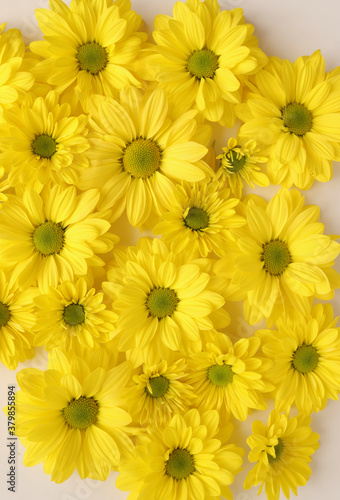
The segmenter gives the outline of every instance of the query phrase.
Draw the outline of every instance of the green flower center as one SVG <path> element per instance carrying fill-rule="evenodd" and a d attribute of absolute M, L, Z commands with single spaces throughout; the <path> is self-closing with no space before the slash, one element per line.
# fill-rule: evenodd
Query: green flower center
<path fill-rule="evenodd" d="M 143 178 L 148 178 L 160 167 L 161 155 L 161 150 L 154 140 L 140 138 L 135 140 L 126 147 L 122 161 L 124 169 L 134 177 Z"/>
<path fill-rule="evenodd" d="M 207 49 L 204 49 L 195 51 L 189 56 L 187 64 L 187 69 L 191 74 L 191 75 L 197 79 L 205 78 L 214 78 L 215 73 L 219 66 L 218 62 L 219 56 L 215 55 L 211 50 Z"/>
<path fill-rule="evenodd" d="M 33 242 L 36 250 L 42 255 L 46 256 L 59 253 L 63 247 L 64 243 L 64 231 L 60 224 L 49 221 L 42 224 L 36 228 L 33 234 Z"/>
<path fill-rule="evenodd" d="M 279 240 L 272 240 L 262 245 L 263 251 L 261 255 L 261 259 L 264 263 L 264 267 L 266 271 L 270 274 L 274 276 L 278 276 L 283 273 L 292 260 L 288 247 L 286 243 Z"/>
<path fill-rule="evenodd" d="M 319 355 L 316 348 L 310 345 L 300 345 L 294 352 L 292 358 L 292 365 L 295 369 L 301 373 L 307 373 L 313 371 L 317 367 L 318 363 Z"/>
<path fill-rule="evenodd" d="M 149 383 L 151 387 L 152 391 L 151 393 L 147 387 L 146 391 L 148 395 L 152 397 L 157 398 L 164 396 L 168 390 L 169 386 L 169 381 L 166 377 L 162 376 L 159 376 L 151 378 L 150 376 Z"/>
<path fill-rule="evenodd" d="M 79 304 L 69 304 L 69 305 L 65 307 L 63 315 L 64 320 L 68 325 L 73 326 L 83 323 L 85 320 L 85 311 L 83 306 Z"/>
<path fill-rule="evenodd" d="M 163 318 L 167 316 L 171 316 L 176 309 L 176 307 L 179 301 L 175 291 L 167 288 L 156 288 L 151 291 L 147 297 L 146 306 L 152 316 L 160 318 Z"/>
<path fill-rule="evenodd" d="M 80 398 L 70 401 L 68 405 L 62 410 L 64 418 L 69 427 L 73 428 L 82 429 L 86 429 L 97 421 L 97 415 L 99 408 L 98 402 L 91 397 L 89 398 L 82 396 Z"/>
<path fill-rule="evenodd" d="M 108 57 L 106 49 L 97 43 L 95 42 L 88 42 L 78 47 L 78 51 L 76 57 L 78 61 L 80 70 L 84 70 L 88 72 L 93 75 L 99 74 L 106 66 L 108 62 Z"/>
<path fill-rule="evenodd" d="M 231 173 L 236 173 L 240 171 L 244 166 L 246 160 L 246 156 L 242 155 L 240 155 L 236 152 L 231 150 L 225 155 L 225 161 L 226 159 L 227 166 L 224 164 L 225 168 Z"/>
<path fill-rule="evenodd" d="M 31 145 L 33 153 L 38 156 L 42 158 L 49 159 L 53 156 L 57 149 L 57 142 L 50 136 L 46 134 L 42 134 L 37 136 L 32 142 Z"/>
<path fill-rule="evenodd" d="M 191 207 L 187 215 L 184 220 L 184 225 L 193 230 L 200 230 L 205 228 L 208 227 L 209 223 L 209 217 L 205 210 L 199 208 L 193 207 Z"/>
<path fill-rule="evenodd" d="M 225 364 L 221 365 L 217 365 L 209 366 L 208 373 L 208 378 L 210 382 L 219 387 L 225 387 L 233 381 L 233 376 L 234 374 L 230 365 Z"/>
<path fill-rule="evenodd" d="M 271 463 L 277 461 L 282 453 L 283 448 L 283 444 L 280 438 L 278 440 L 278 444 L 274 447 L 275 453 L 276 456 L 274 457 L 271 455 L 267 453 L 269 463 Z"/>
<path fill-rule="evenodd" d="M 8 306 L 2 302 L 0 302 L 0 328 L 6 325 L 8 322 L 11 316 Z"/>
<path fill-rule="evenodd" d="M 195 471 L 194 460 L 194 456 L 185 449 L 176 448 L 170 455 L 169 458 L 166 462 L 165 467 L 166 474 L 172 477 L 177 480 L 185 479 Z"/>
<path fill-rule="evenodd" d="M 283 121 L 284 125 L 288 128 L 289 132 L 294 134 L 298 136 L 302 136 L 311 130 L 313 122 L 313 118 L 312 114 L 303 104 L 299 104 L 295 102 L 293 102 L 286 105 L 281 111 Z"/>

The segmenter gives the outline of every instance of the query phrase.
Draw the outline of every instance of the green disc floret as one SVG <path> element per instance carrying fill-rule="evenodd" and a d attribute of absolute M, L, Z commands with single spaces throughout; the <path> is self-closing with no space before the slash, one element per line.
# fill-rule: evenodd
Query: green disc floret
<path fill-rule="evenodd" d="M 64 231 L 60 224 L 51 221 L 47 221 L 37 227 L 33 233 L 33 241 L 36 251 L 44 256 L 48 256 L 54 254 L 58 254 L 63 247 L 64 243 Z"/>
<path fill-rule="evenodd" d="M 62 409 L 63 416 L 66 422 L 71 428 L 82 429 L 86 429 L 97 421 L 97 416 L 99 408 L 98 402 L 92 397 L 88 398 L 84 396 L 82 396 L 77 399 L 72 399 L 66 407 Z"/>
<path fill-rule="evenodd" d="M 6 325 L 8 322 L 11 316 L 8 306 L 2 302 L 0 302 L 0 328 Z"/>
<path fill-rule="evenodd" d="M 278 276 L 284 272 L 287 267 L 292 261 L 291 255 L 289 251 L 288 247 L 286 243 L 280 240 L 276 239 L 277 240 L 272 240 L 262 245 L 263 251 L 261 255 L 261 260 L 264 264 L 264 269 L 270 274 L 274 276 Z"/>
<path fill-rule="evenodd" d="M 124 170 L 128 172 L 131 176 L 139 178 L 149 178 L 153 173 L 159 169 L 161 158 L 161 149 L 156 143 L 156 142 L 150 139 L 138 138 L 126 146 L 122 160 Z"/>
<path fill-rule="evenodd" d="M 186 478 L 190 475 L 195 471 L 194 458 L 192 454 L 186 449 L 176 448 L 178 449 L 173 450 L 165 464 L 165 468 L 166 474 L 172 477 L 177 480 L 181 480 Z"/>
<path fill-rule="evenodd" d="M 318 365 L 319 355 L 316 348 L 311 345 L 307 345 L 303 344 L 296 349 L 293 354 L 292 360 L 292 364 L 295 369 L 301 373 L 305 374 L 310 372 L 314 370 Z"/>
<path fill-rule="evenodd" d="M 75 326 L 81 324 L 85 321 L 85 311 L 83 305 L 74 303 L 67 305 L 64 309 L 63 318 L 66 323 L 71 326 Z"/>
<path fill-rule="evenodd" d="M 78 49 L 76 57 L 78 61 L 80 70 L 84 70 L 93 75 L 99 74 L 106 66 L 108 62 L 108 57 L 106 49 L 97 43 L 95 42 L 88 42 L 78 47 Z"/>
<path fill-rule="evenodd" d="M 209 367 L 208 372 L 208 378 L 211 383 L 219 387 L 225 387 L 233 381 L 233 376 L 234 374 L 230 365 L 224 364 L 221 365 L 217 364 Z"/>
<path fill-rule="evenodd" d="M 159 287 L 152 290 L 147 297 L 146 306 L 149 311 L 149 314 L 155 317 L 162 318 L 167 316 L 171 316 L 176 309 L 176 307 L 179 301 L 177 295 L 175 291 L 168 288 L 163 288 Z"/>
<path fill-rule="evenodd" d="M 157 398 L 164 396 L 168 390 L 169 386 L 169 380 L 165 377 L 161 375 L 161 376 L 154 377 L 150 377 L 149 379 L 149 383 L 151 387 L 152 391 L 152 393 L 146 386 L 146 391 L 148 395 L 152 397 Z"/>
<path fill-rule="evenodd" d="M 187 63 L 187 69 L 193 77 L 200 80 L 202 78 L 214 78 L 215 73 L 219 66 L 218 61 L 219 57 L 212 51 L 208 49 L 202 49 L 193 52 L 189 57 Z"/>
<path fill-rule="evenodd" d="M 191 207 L 187 215 L 184 220 L 184 224 L 189 228 L 197 231 L 205 228 L 209 226 L 209 216 L 206 212 L 206 211 L 200 208 L 192 207 Z"/>
<path fill-rule="evenodd" d="M 313 117 L 311 112 L 302 104 L 294 102 L 288 104 L 283 108 L 281 112 L 284 125 L 288 128 L 289 132 L 294 134 L 298 136 L 302 136 L 311 130 L 313 122 Z"/>
<path fill-rule="evenodd" d="M 41 158 L 50 159 L 54 155 L 57 150 L 57 143 L 54 138 L 49 135 L 45 134 L 40 134 L 42 135 L 37 135 L 31 144 L 32 149 L 33 153 Z"/>

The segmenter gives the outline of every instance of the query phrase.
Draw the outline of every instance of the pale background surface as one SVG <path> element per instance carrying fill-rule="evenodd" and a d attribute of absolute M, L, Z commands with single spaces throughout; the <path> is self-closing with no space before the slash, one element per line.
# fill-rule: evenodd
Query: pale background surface
<path fill-rule="evenodd" d="M 310 55 L 315 49 L 320 49 L 326 61 L 326 67 L 328 72 L 340 64 L 340 31 L 338 27 L 340 12 L 339 0 L 286 0 L 282 2 L 270 0 L 220 0 L 221 8 L 228 9 L 242 6 L 247 21 L 255 25 L 255 34 L 258 38 L 260 47 L 269 55 L 273 55 L 293 60 L 302 55 Z M 17 450 L 18 454 L 17 483 L 16 493 L 7 492 L 6 475 L 8 471 L 6 444 L 7 423 L 4 414 L 0 411 L 0 497 L 4 500 L 14 499 L 57 500 L 118 500 L 127 498 L 128 494 L 115 489 L 115 476 L 114 472 L 105 483 L 89 480 L 81 481 L 76 473 L 62 485 L 56 485 L 50 481 L 50 477 L 44 474 L 42 464 L 28 469 L 21 464 L 24 450 L 18 441 Z M 313 475 L 305 487 L 298 488 L 298 500 L 340 500 L 338 481 L 340 469 L 339 462 L 340 428 L 340 403 L 331 400 L 324 411 L 312 416 L 312 429 L 320 434 L 320 449 L 313 455 L 312 466 Z M 26 43 L 42 37 L 35 19 L 34 9 L 40 7 L 48 8 L 48 0 L 0 0 L 0 23 L 8 21 L 8 28 L 21 28 Z M 339 216 L 340 166 L 335 164 L 334 179 L 326 184 L 316 183 L 306 194 L 306 202 L 320 205 L 321 211 L 321 221 L 326 225 L 325 233 L 331 234 L 340 232 Z M 159 13 L 172 14 L 174 0 L 131 0 L 133 8 L 143 16 L 148 32 L 152 31 L 154 16 Z M 265 500 L 265 493 L 257 497 L 255 488 L 247 492 L 242 489 L 243 481 L 250 466 L 246 462 L 244 471 L 237 476 L 232 488 L 234 500 Z M 1 366 L 0 395 L 1 408 L 5 405 L 7 400 L 7 386 L 15 383 L 15 374 Z M 237 434 L 246 437 L 251 433 L 251 422 L 257 419 L 266 421 L 270 410 L 263 412 L 256 412 L 243 424 L 241 433 L 238 425 Z M 45 369 L 45 355 L 40 350 L 35 360 L 27 362 L 19 367 L 32 366 Z M 216 127 L 216 146 L 221 147 L 227 137 L 232 136 L 232 130 L 226 130 L 222 135 L 221 128 Z M 117 230 L 123 244 L 133 244 L 136 240 L 136 233 L 122 235 L 118 224 Z M 277 190 L 278 186 L 256 191 L 268 200 Z M 332 303 L 336 314 L 340 309 L 340 292 L 338 291 Z M 236 321 L 242 322 L 241 318 L 235 317 Z M 340 270 L 339 258 L 336 266 Z M 280 500 L 286 498 L 281 494 Z"/>

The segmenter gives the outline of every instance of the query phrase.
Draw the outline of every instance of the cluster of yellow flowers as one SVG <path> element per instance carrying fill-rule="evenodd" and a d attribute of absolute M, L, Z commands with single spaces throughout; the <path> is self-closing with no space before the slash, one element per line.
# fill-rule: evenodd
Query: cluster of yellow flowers
<path fill-rule="evenodd" d="M 314 299 L 331 300 L 340 284 L 340 277 L 333 267 L 340 250 L 336 235 L 325 235 L 317 206 L 305 204 L 299 189 L 309 189 L 314 180 L 325 182 L 332 178 L 332 160 L 340 160 L 340 68 L 327 73 L 320 51 L 292 62 L 264 55 L 250 25 L 245 22 L 242 9 L 220 10 L 217 0 L 190 0 L 175 2 L 173 16 L 157 15 L 151 42 L 142 27 L 142 18 L 131 10 L 130 0 L 72 0 L 68 7 L 62 0 L 50 0 L 50 9 L 37 9 L 36 15 L 45 40 L 32 42 L 26 49 L 19 29 L 0 30 L 0 361 L 11 370 L 34 355 L 34 347 L 43 345 L 48 352 L 48 369 L 24 368 L 17 375 L 15 432 L 25 446 L 24 465 L 41 464 L 54 482 L 64 482 L 76 469 L 81 477 L 106 480 L 112 470 L 118 471 L 117 488 L 130 491 L 130 500 L 213 500 L 233 498 L 229 487 L 242 465 L 244 451 L 233 434 L 232 420 L 244 421 L 253 410 L 264 410 L 271 398 L 275 406 L 266 425 L 257 420 L 247 441 L 250 448 L 249 460 L 256 463 L 244 482 L 245 489 L 261 484 L 269 500 L 278 500 L 281 489 L 287 498 L 309 479 L 311 456 L 318 447 L 318 435 L 310 429 L 311 413 L 323 409 L 329 398 L 337 401 L 340 388 L 340 333 L 330 304 L 313 303 Z M 223 151 L 213 151 L 211 122 L 232 128 L 237 117 L 243 121 L 236 138 L 232 137 Z M 245 321 L 252 326 L 265 319 L 267 327 L 243 338 L 231 320 L 231 302 L 242 301 Z M 282 188 L 269 202 L 252 193 L 242 198 L 243 188 L 280 184 Z M 148 233 L 128 247 L 131 227 Z M 116 227 L 123 220 L 126 245 L 119 245 Z"/>

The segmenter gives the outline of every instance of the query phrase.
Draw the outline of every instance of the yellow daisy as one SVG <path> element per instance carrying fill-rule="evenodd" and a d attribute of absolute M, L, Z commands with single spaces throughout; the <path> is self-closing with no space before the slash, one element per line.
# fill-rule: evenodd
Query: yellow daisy
<path fill-rule="evenodd" d="M 235 285 L 248 293 L 244 303 L 244 312 L 246 320 L 253 325 L 266 317 L 270 326 L 281 314 L 288 315 L 291 309 L 299 310 L 303 315 L 310 306 L 310 302 L 313 297 L 329 300 L 334 296 L 334 289 L 340 287 L 340 276 L 332 267 L 340 249 L 340 245 L 334 241 L 334 237 L 322 234 L 325 227 L 319 221 L 319 209 L 316 205 L 303 206 L 304 198 L 297 190 L 289 191 L 283 188 L 268 203 L 260 197 L 250 196 L 247 201 L 247 226 L 237 230 L 237 241 L 239 256 L 235 258 L 236 273 L 233 280 Z"/>
<path fill-rule="evenodd" d="M 271 58 L 266 68 L 256 75 L 246 104 L 240 105 L 238 115 L 244 122 L 239 131 L 239 137 L 246 139 L 255 139 L 264 149 L 263 153 L 269 156 L 267 171 L 271 182 L 288 188 L 293 184 L 302 189 L 309 189 L 315 179 L 324 182 L 332 178 L 332 160 L 338 159 L 340 136 L 340 101 L 338 97 L 340 76 L 327 77 L 325 73 L 325 62 L 319 50 L 308 57 L 300 57 L 293 63 L 287 60 L 282 61 L 278 58 Z"/>
<path fill-rule="evenodd" d="M 127 390 L 127 399 L 129 406 L 129 412 L 132 416 L 133 420 L 144 426 L 158 426 L 162 425 L 173 417 L 176 413 L 181 414 L 185 413 L 189 408 L 195 397 L 193 389 L 189 384 L 185 383 L 183 379 L 187 373 L 187 366 L 185 360 L 182 358 L 172 362 L 163 360 L 156 364 L 151 366 L 144 363 L 133 377 L 134 385 Z"/>
<path fill-rule="evenodd" d="M 113 467 L 117 466 L 121 458 L 126 458 L 133 453 L 133 445 L 129 435 L 128 425 L 131 421 L 130 415 L 121 408 L 122 390 L 131 376 L 131 365 L 126 362 L 108 370 L 98 360 L 95 368 L 72 352 L 67 357 L 60 349 L 54 349 L 49 355 L 48 369 L 44 371 L 34 368 L 26 368 L 17 373 L 17 380 L 21 390 L 15 394 L 16 409 L 15 432 L 25 446 L 24 465 L 28 467 L 43 462 L 45 473 L 51 474 L 51 480 L 60 483 L 67 480 L 76 468 L 81 478 L 89 477 L 105 481 Z"/>
<path fill-rule="evenodd" d="M 140 53 L 142 43 L 148 38 L 146 33 L 138 31 L 142 24 L 142 18 L 131 10 L 131 2 L 124 0 L 90 0 L 85 2 L 81 0 L 73 0 L 69 7 L 60 0 L 50 0 L 50 9 L 36 9 L 36 15 L 39 25 L 43 33 L 45 40 L 32 42 L 30 46 L 32 52 L 44 57 L 43 61 L 37 64 L 34 73 L 39 81 L 45 81 L 62 91 L 72 86 L 76 97 L 80 100 L 85 111 L 87 111 L 87 101 L 90 94 L 116 95 L 119 90 L 130 84 L 141 86 L 140 82 L 133 73 L 133 63 Z"/>
<path fill-rule="evenodd" d="M 264 485 L 267 500 L 279 500 L 281 490 L 288 500 L 290 496 L 290 490 L 297 496 L 297 487 L 306 484 L 312 472 L 308 464 L 311 460 L 311 456 L 319 447 L 318 434 L 312 431 L 310 427 L 311 418 L 301 414 L 291 419 L 286 415 L 281 414 L 275 409 L 270 415 L 266 426 L 260 421 L 255 421 L 252 426 L 252 435 L 248 437 L 247 442 L 251 450 L 247 458 L 252 462 L 257 462 L 255 466 L 248 474 L 243 487 L 248 490 L 253 486 L 260 484 L 259 495 Z"/>
<path fill-rule="evenodd" d="M 201 184 L 195 184 L 183 183 L 177 186 L 174 193 L 175 199 L 170 210 L 161 214 L 162 221 L 153 228 L 153 234 L 161 234 L 163 239 L 175 253 L 185 250 L 206 258 L 211 251 L 220 256 L 225 253 L 225 243 L 233 239 L 230 232 L 230 228 L 239 227 L 245 224 L 245 219 L 236 214 L 234 208 L 238 203 L 238 199 L 230 198 L 230 189 L 223 189 L 220 182 L 212 182 Z"/>
<path fill-rule="evenodd" d="M 149 428 L 149 432 L 137 447 L 135 457 L 127 461 L 123 461 L 119 467 L 120 474 L 116 481 L 116 486 L 122 490 L 132 490 L 131 496 L 137 500 L 155 500 L 161 498 L 172 500 L 218 500 L 222 496 L 228 500 L 233 499 L 229 486 L 233 481 L 235 476 L 241 469 L 243 450 L 232 444 L 226 444 L 232 430 L 231 424 L 227 424 L 220 434 L 218 412 L 214 410 L 200 414 L 196 408 L 182 415 L 176 414 L 167 425 L 160 428 Z"/>
<path fill-rule="evenodd" d="M 197 398 L 195 405 L 203 411 L 213 408 L 219 411 L 221 421 L 227 421 L 231 413 L 236 418 L 242 421 L 246 420 L 251 408 L 261 410 L 268 408 L 262 394 L 272 389 L 271 385 L 264 381 L 262 375 L 272 364 L 260 357 L 257 353 L 260 346 L 260 340 L 254 337 L 240 339 L 234 345 L 226 334 L 217 334 L 212 337 L 212 342 L 208 342 L 203 348 L 202 352 L 192 354 L 188 361 L 190 371 L 186 379 L 193 388 Z"/>
<path fill-rule="evenodd" d="M 88 166 L 88 160 L 84 153 L 89 146 L 86 136 L 88 131 L 86 127 L 87 123 L 87 116 L 81 115 L 76 117 L 71 115 L 71 107 L 68 103 L 60 104 L 58 94 L 54 91 L 48 93 L 45 99 L 41 97 L 34 99 L 33 94 L 29 95 L 22 106 L 13 106 L 4 112 L 5 123 L 0 126 L 1 139 L 0 144 L 1 149 L 0 160 L 9 172 L 8 180 L 11 186 L 15 186 L 19 183 L 32 187 L 37 179 L 43 185 L 51 181 L 58 183 L 76 184 L 80 170 Z"/>
<path fill-rule="evenodd" d="M 21 293 L 16 287 L 10 287 L 4 271 L 0 271 L 0 362 L 12 370 L 17 369 L 18 363 L 34 357 L 32 328 L 35 318 L 33 311 L 33 299 L 38 292 L 38 289 L 30 288 Z"/>
<path fill-rule="evenodd" d="M 144 362 L 152 365 L 167 357 L 169 350 L 182 352 L 186 354 L 199 351 L 201 347 L 201 335 L 204 336 L 204 331 L 214 330 L 214 325 L 210 316 L 215 311 L 220 311 L 225 302 L 221 295 L 211 290 L 210 283 L 210 275 L 201 268 L 210 264 L 203 259 L 196 261 L 189 261 L 181 255 L 171 253 L 165 244 L 158 239 L 150 240 L 142 237 L 136 247 L 130 247 L 124 252 L 115 252 L 116 264 L 108 273 L 109 282 L 103 284 L 104 289 L 113 299 L 112 309 L 118 314 L 117 333 L 120 337 L 119 349 L 123 351 L 136 351 L 142 354 Z M 229 323 L 229 315 L 225 312 L 225 323 Z"/>
<path fill-rule="evenodd" d="M 50 350 L 54 347 L 59 347 L 68 350 L 78 343 L 88 348 L 98 349 L 101 343 L 107 342 L 112 339 L 116 314 L 107 309 L 103 301 L 104 293 L 96 293 L 94 288 L 87 290 L 85 279 L 81 278 L 74 283 L 70 282 L 64 282 L 56 288 L 50 288 L 48 294 L 35 297 L 35 303 L 38 308 L 36 315 L 36 322 L 33 329 L 36 334 L 34 341 L 34 346 L 44 345 L 46 350 Z"/>
<path fill-rule="evenodd" d="M 253 35 L 253 26 L 245 23 L 242 9 L 225 10 L 221 11 L 217 0 L 204 1 L 198 0 L 188 0 L 184 3 L 176 2 L 173 11 L 173 17 L 162 15 L 156 16 L 153 36 L 158 54 L 149 56 L 148 63 L 153 71 L 152 75 L 166 91 L 171 101 L 183 112 L 193 107 L 198 109 L 206 119 L 230 127 L 234 126 L 235 118 L 234 106 L 241 101 L 242 83 L 247 75 L 257 73 L 267 62 L 267 58 L 257 46 L 257 40 Z"/>
<path fill-rule="evenodd" d="M 168 103 L 163 91 L 157 89 L 149 97 L 145 97 L 136 89 L 131 87 L 120 94 L 120 104 L 115 100 L 98 96 L 91 98 L 91 116 L 92 132 L 90 138 L 91 148 L 88 153 L 92 165 L 87 172 L 83 172 L 78 185 L 81 189 L 100 188 L 102 193 L 99 207 L 104 210 L 113 206 L 115 216 L 120 215 L 125 208 L 129 222 L 136 227 L 142 226 L 147 220 L 152 212 L 159 214 L 172 205 L 175 182 L 183 180 L 193 182 L 203 180 L 208 175 L 213 175 L 211 169 L 201 160 L 207 151 L 206 147 L 193 141 L 197 125 L 194 119 L 196 112 L 188 112 L 171 123 L 168 114 Z"/>
<path fill-rule="evenodd" d="M 60 281 L 72 281 L 75 276 L 85 276 L 92 267 L 104 265 L 104 261 L 98 257 L 96 253 L 105 253 L 112 249 L 114 243 L 118 241 L 118 237 L 108 232 L 111 224 L 103 217 L 108 215 L 94 211 L 100 196 L 98 190 L 94 189 L 77 196 L 75 186 L 64 188 L 56 185 L 51 188 L 47 185 L 39 196 L 37 192 L 30 190 L 25 190 L 23 196 L 8 195 L 8 201 L 3 203 L 0 218 L 0 232 L 1 238 L 0 261 L 3 268 L 9 270 L 11 274 L 10 283 L 11 287 L 16 281 L 21 289 L 37 283 L 42 293 L 48 293 L 49 286 L 56 287 Z"/>
<path fill-rule="evenodd" d="M 216 157 L 220 160 L 220 166 L 217 172 L 217 179 L 221 178 L 228 183 L 232 194 L 241 199 L 244 182 L 253 188 L 255 184 L 259 186 L 264 187 L 269 185 L 269 180 L 266 174 L 262 172 L 261 168 L 257 164 L 267 162 L 268 158 L 264 156 L 256 156 L 260 149 L 256 147 L 256 141 L 252 140 L 245 142 L 232 137 L 228 141 L 228 146 L 222 148 L 224 153 Z"/>
<path fill-rule="evenodd" d="M 333 310 L 330 304 L 316 304 L 309 315 L 301 315 L 297 318 L 287 318 L 283 321 L 278 321 L 278 330 L 269 330 L 259 331 L 254 334 L 262 339 L 264 355 L 273 362 L 272 367 L 267 371 L 266 376 L 276 387 L 275 396 L 275 405 L 279 411 L 289 410 L 292 405 L 296 405 L 298 411 L 309 414 L 313 411 L 318 411 L 324 408 L 328 399 L 338 400 L 340 389 L 340 332 L 333 317 Z"/>

